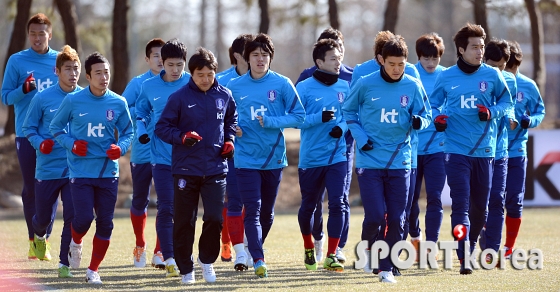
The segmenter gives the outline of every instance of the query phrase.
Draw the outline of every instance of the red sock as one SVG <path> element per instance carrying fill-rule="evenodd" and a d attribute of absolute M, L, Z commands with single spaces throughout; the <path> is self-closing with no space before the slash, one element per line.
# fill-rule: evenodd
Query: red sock
<path fill-rule="evenodd" d="M 92 255 L 89 267 L 88 268 L 93 271 L 97 271 L 99 267 L 100 263 L 101 263 L 105 256 L 109 246 L 110 240 L 103 239 L 99 238 L 96 234 L 93 239 L 93 246 Z"/>
<path fill-rule="evenodd" d="M 336 238 L 328 237 L 328 243 L 327 252 L 327 256 L 331 255 L 332 254 L 336 254 L 336 249 L 338 246 L 340 239 L 341 238 Z"/>
<path fill-rule="evenodd" d="M 226 219 L 228 227 L 229 236 L 230 242 L 231 240 L 232 245 L 243 243 L 244 229 L 244 224 L 242 216 L 227 216 Z"/>
<path fill-rule="evenodd" d="M 157 252 L 161 251 L 160 243 L 159 238 L 158 239 L 156 234 L 156 245 L 154 249 L 154 254 L 157 254 Z"/>
<path fill-rule="evenodd" d="M 314 244 L 312 234 L 302 234 L 303 239 L 304 243 L 304 248 L 306 249 L 310 249 L 314 248 Z"/>
<path fill-rule="evenodd" d="M 82 243 L 82 239 L 85 235 L 87 232 L 87 231 L 83 233 L 77 233 L 71 225 L 72 240 L 77 244 L 81 244 Z"/>
<path fill-rule="evenodd" d="M 147 246 L 146 245 L 145 237 L 144 235 L 144 231 L 146 224 L 147 216 L 147 212 L 145 212 L 141 215 L 140 216 L 136 215 L 134 215 L 131 210 L 130 215 L 133 229 L 136 239 L 136 246 L 143 247 Z"/>
<path fill-rule="evenodd" d="M 519 232 L 521 222 L 521 218 L 511 218 L 513 217 L 506 216 L 505 220 L 506 230 L 506 237 L 504 246 L 510 248 L 510 249 L 514 247 L 515 242 Z"/>
<path fill-rule="evenodd" d="M 222 244 L 226 244 L 231 243 L 228 226 L 227 215 L 227 209 L 225 206 L 222 211 L 223 220 L 222 237 L 221 235 Z"/>

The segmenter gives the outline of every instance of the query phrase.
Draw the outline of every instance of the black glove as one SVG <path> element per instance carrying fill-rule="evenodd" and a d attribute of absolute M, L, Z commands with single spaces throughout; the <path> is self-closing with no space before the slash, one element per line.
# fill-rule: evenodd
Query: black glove
<path fill-rule="evenodd" d="M 526 114 L 522 116 L 521 121 L 521 127 L 524 129 L 528 129 L 530 125 L 530 117 Z"/>
<path fill-rule="evenodd" d="M 360 149 L 363 151 L 368 151 L 373 150 L 373 142 L 370 140 L 368 140 L 366 144 Z"/>
<path fill-rule="evenodd" d="M 36 84 L 34 76 L 33 78 L 33 73 L 31 73 L 25 80 L 22 86 L 22 90 L 24 94 L 26 94 L 36 89 Z"/>
<path fill-rule="evenodd" d="M 334 112 L 332 111 L 323 111 L 322 114 L 322 122 L 324 123 L 328 122 L 333 119 L 334 119 Z"/>
<path fill-rule="evenodd" d="M 486 106 L 479 104 L 477 104 L 478 110 L 479 120 L 482 121 L 487 121 L 491 119 L 491 114 L 489 110 Z"/>
<path fill-rule="evenodd" d="M 448 116 L 446 115 L 439 115 L 435 118 L 434 123 L 434 125 L 436 129 L 437 132 L 442 132 L 446 130 L 447 126 L 447 120 Z"/>
<path fill-rule="evenodd" d="M 138 139 L 141 144 L 145 144 L 149 143 L 151 139 L 150 139 L 148 134 L 144 134 L 142 135 L 138 138 Z"/>
<path fill-rule="evenodd" d="M 339 138 L 343 135 L 343 131 L 342 130 L 339 126 L 336 126 L 332 128 L 332 129 L 329 133 L 330 136 L 334 138 Z"/>
<path fill-rule="evenodd" d="M 193 146 L 201 140 L 202 140 L 202 137 L 198 135 L 195 131 L 185 133 L 182 137 L 182 143 L 185 145 L 190 147 Z"/>
<path fill-rule="evenodd" d="M 412 126 L 414 130 L 419 130 L 421 126 L 421 121 L 420 117 L 416 116 L 413 116 L 412 121 Z"/>

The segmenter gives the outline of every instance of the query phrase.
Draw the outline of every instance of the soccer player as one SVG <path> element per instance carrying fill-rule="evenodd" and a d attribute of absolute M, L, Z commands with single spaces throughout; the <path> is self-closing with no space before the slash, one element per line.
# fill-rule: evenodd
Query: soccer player
<path fill-rule="evenodd" d="M 321 39 L 314 45 L 313 58 L 317 68 L 312 77 L 299 83 L 296 88 L 306 112 L 305 122 L 301 127 L 301 140 L 298 170 L 302 200 L 298 215 L 298 219 L 304 243 L 304 265 L 309 270 L 317 270 L 316 252 L 312 234 L 314 212 L 318 212 L 316 205 L 321 202 L 326 186 L 329 195 L 328 243 L 327 254 L 323 267 L 328 270 L 339 272 L 344 271 L 344 265 L 339 262 L 336 254 L 345 224 L 347 210 L 345 188 L 347 173 L 346 143 L 343 135 L 347 130 L 347 125 L 342 116 L 341 107 L 349 91 L 348 82 L 338 78 L 341 66 L 341 48 L 334 39 Z"/>
<path fill-rule="evenodd" d="M 504 218 L 504 205 L 508 163 L 508 128 L 512 130 L 518 126 L 515 120 L 513 106 L 506 113 L 498 122 L 496 144 L 496 155 L 495 155 L 491 189 L 488 206 L 488 214 L 485 226 L 480 233 L 480 244 L 481 250 L 488 248 L 499 251 L 502 234 L 502 229 Z M 512 97 L 516 95 L 517 89 L 517 85 L 515 77 L 511 72 L 504 71 L 506 64 L 510 57 L 510 49 L 508 43 L 504 40 L 493 39 L 485 45 L 484 60 L 487 65 L 497 68 L 501 71 L 508 86 L 509 91 Z M 470 244 L 475 246 L 478 236 L 471 233 L 469 236 L 471 241 Z M 485 260 L 492 263 L 492 258 L 491 254 L 487 254 Z"/>
<path fill-rule="evenodd" d="M 353 134 L 358 146 L 356 168 L 365 215 L 362 230 L 362 240 L 367 240 L 370 247 L 377 238 L 383 221 L 387 221 L 387 232 L 384 239 L 390 248 L 403 237 L 404 220 L 410 183 L 411 153 L 410 133 L 412 129 L 419 130 L 426 128 L 431 117 L 430 109 L 425 106 L 425 92 L 419 80 L 404 73 L 408 52 L 406 44 L 401 36 L 391 36 L 382 48 L 380 70 L 359 79 L 353 87 L 349 97 L 343 106 L 343 114 Z M 380 282 L 396 283 L 392 272 L 393 265 L 388 257 L 380 261 L 379 270 L 379 278 Z"/>
<path fill-rule="evenodd" d="M 469 242 L 469 233 L 478 235 L 486 222 L 487 208 L 490 192 L 494 158 L 496 149 L 497 122 L 512 105 L 511 97 L 503 76 L 495 69 L 482 63 L 485 46 L 484 42 L 486 35 L 482 26 L 468 23 L 453 36 L 457 52 L 457 64 L 440 73 L 430 99 L 435 118 L 434 123 L 438 131 L 445 130 L 446 136 L 444 162 L 452 203 L 451 223 L 453 228 L 460 223 L 466 227 L 466 236 L 460 240 L 457 252 L 461 265 L 460 274 L 472 274 L 472 268 L 464 266 L 465 242 Z M 444 104 L 446 113 L 441 115 L 441 109 Z M 471 253 L 475 246 L 470 246 Z"/>
<path fill-rule="evenodd" d="M 135 267 L 145 267 L 147 259 L 146 251 L 147 247 L 144 232 L 147 216 L 147 207 L 149 203 L 150 191 L 152 179 L 152 171 L 150 161 L 150 143 L 143 144 L 137 139 L 133 139 L 130 159 L 130 163 L 133 186 L 133 193 L 132 204 L 130 210 L 130 216 L 136 240 L 136 245 L 133 251 L 133 262 Z M 161 48 L 165 43 L 161 38 L 150 39 L 145 48 L 145 60 L 149 68 L 147 72 L 137 76 L 131 80 L 125 89 L 122 95 L 127 101 L 129 109 L 134 125 L 134 130 L 135 136 L 137 136 L 136 119 L 136 102 L 140 93 L 142 83 L 148 79 L 158 75 L 163 68 L 161 57 Z M 157 268 L 164 269 L 165 265 L 157 237 L 152 260 L 152 266 Z M 148 125 L 147 129 L 148 133 L 152 133 L 154 128 L 155 121 L 148 121 Z"/>
<path fill-rule="evenodd" d="M 232 258 L 231 251 L 232 244 L 235 250 L 240 250 L 244 249 L 246 253 L 236 254 L 236 259 L 233 266 L 237 270 L 243 270 L 252 260 L 249 256 L 247 243 L 244 239 L 243 212 L 243 206 L 238 189 L 233 156 L 227 160 L 228 164 L 228 170 L 226 180 L 226 197 L 227 201 L 224 203 L 223 216 L 225 218 L 222 231 L 222 238 L 221 261 L 231 261 Z M 233 79 L 242 76 L 248 72 L 248 63 L 243 57 L 244 48 L 246 43 L 254 37 L 250 34 L 240 34 L 233 42 L 229 50 L 229 57 L 233 65 L 231 70 L 227 70 L 220 75 L 216 75 L 216 79 L 220 84 L 225 86 Z"/>
<path fill-rule="evenodd" d="M 505 223 L 506 235 L 504 246 L 506 257 L 510 258 L 520 228 L 525 188 L 526 171 L 528 162 L 527 157 L 527 151 L 528 129 L 537 127 L 542 121 L 545 115 L 545 107 L 538 88 L 533 80 L 519 72 L 519 67 L 522 61 L 523 56 L 518 42 L 510 42 L 511 57 L 506 65 L 505 71 L 509 72 L 515 75 L 517 83 L 517 87 L 515 111 L 515 116 L 520 126 L 513 130 L 508 130 L 508 153 L 509 157 L 507 173 L 505 205 L 506 211 Z"/>
<path fill-rule="evenodd" d="M 45 14 L 39 13 L 30 18 L 27 24 L 28 41 L 32 46 L 9 57 L 4 74 L 2 85 L 2 102 L 7 105 L 13 105 L 15 113 L 16 146 L 17 154 L 23 179 L 22 199 L 24 214 L 27 226 L 29 244 L 28 259 L 37 259 L 33 250 L 34 230 L 31 218 L 36 214 L 35 199 L 35 187 L 36 151 L 25 136 L 22 130 L 22 126 L 31 100 L 34 95 L 58 82 L 58 77 L 54 70 L 58 52 L 49 48 L 49 42 L 52 37 L 52 24 Z M 48 245 L 43 260 L 51 260 L 50 245 Z M 52 223 L 47 228 L 46 233 L 47 239 L 52 231 Z"/>
<path fill-rule="evenodd" d="M 64 205 L 63 212 L 64 221 L 61 238 L 58 272 L 58 277 L 63 278 L 73 277 L 69 269 L 68 254 L 71 237 L 70 225 L 74 216 L 73 206 L 68 176 L 67 154 L 61 144 L 54 142 L 54 138 L 49 129 L 50 124 L 62 101 L 68 93 L 76 92 L 82 89 L 77 83 L 80 75 L 81 65 L 77 52 L 69 46 L 64 46 L 56 59 L 56 72 L 59 82 L 53 86 L 46 89 L 36 94 L 31 101 L 23 126 L 22 131 L 36 150 L 37 159 L 35 175 L 36 181 L 35 195 L 36 213 L 33 217 L 34 237 L 34 252 L 38 259 L 44 259 L 49 244 L 46 240 L 47 229 L 54 219 L 56 215 L 59 194 Z"/>
<path fill-rule="evenodd" d="M 253 259 L 255 274 L 262 278 L 268 276 L 262 246 L 272 225 L 274 217 L 274 207 L 282 174 L 282 169 L 287 166 L 286 147 L 282 128 L 299 126 L 303 123 L 305 112 L 295 88 L 288 78 L 268 69 L 274 56 L 274 47 L 271 39 L 268 35 L 260 33 L 246 44 L 243 55 L 245 60 L 249 63 L 249 72 L 244 75 L 229 82 L 227 86 L 232 92 L 238 108 L 239 128 L 237 132 L 235 159 L 235 164 L 238 187 L 245 210 L 244 226 L 250 252 Z M 234 247 L 237 257 L 246 251 L 238 250 Z"/>
<path fill-rule="evenodd" d="M 410 234 L 412 243 L 418 254 L 419 244 L 422 238 L 418 216 L 420 211 L 418 201 L 422 186 L 422 180 L 425 179 L 427 201 L 425 219 L 425 232 L 427 241 L 437 242 L 439 237 L 439 233 L 443 218 L 443 209 L 441 201 L 441 193 L 445 184 L 446 177 L 443 157 L 444 143 L 444 134 L 436 130 L 431 122 L 428 128 L 417 132 L 418 139 L 417 154 L 417 162 L 416 183 L 413 189 L 413 194 L 409 194 L 411 208 L 409 218 L 405 223 L 405 235 Z M 436 33 L 429 33 L 419 37 L 416 42 L 416 53 L 419 61 L 415 65 L 420 75 L 420 79 L 428 97 L 430 97 L 436 80 L 439 75 L 445 68 L 439 64 L 445 49 L 443 39 Z"/>
<path fill-rule="evenodd" d="M 348 198 L 349 194 L 352 177 L 352 172 L 354 156 L 354 140 L 350 131 L 346 131 L 344 136 L 346 144 L 347 172 L 344 191 L 345 195 L 344 201 L 347 210 L 343 229 L 338 246 L 336 250 L 336 255 L 339 262 L 343 264 L 346 260 L 343 250 L 346 244 L 348 236 L 349 225 L 350 207 Z M 314 244 L 316 256 L 316 261 L 321 261 L 323 257 L 323 246 L 324 242 L 323 231 L 323 210 L 324 192 L 320 199 L 313 214 L 314 218 L 312 226 L 312 233 L 314 240 Z M 336 41 L 340 48 L 340 57 L 342 62 L 344 58 L 344 38 L 342 32 L 336 29 L 328 28 L 322 32 L 317 41 L 325 39 L 331 39 Z M 340 65 L 339 78 L 346 81 L 350 84 L 352 77 L 353 68 L 344 64 Z M 317 69 L 317 65 L 304 70 L 300 75 L 296 84 L 312 76 Z"/>
<path fill-rule="evenodd" d="M 171 95 L 156 125 L 155 134 L 173 147 L 172 156 L 172 170 L 174 182 L 174 208 L 179 211 L 174 216 L 174 245 L 177 264 L 182 275 L 182 283 L 191 284 L 195 283 L 195 273 L 192 253 L 195 233 L 199 198 L 201 196 L 204 210 L 202 233 L 199 240 L 199 252 L 197 261 L 201 268 L 204 280 L 208 282 L 216 282 L 216 276 L 213 265 L 220 252 L 219 240 L 223 221 L 222 212 L 226 188 L 226 173 L 228 169 L 227 159 L 233 156 L 235 131 L 237 120 L 236 106 L 230 91 L 219 84 L 214 78 L 218 65 L 213 53 L 204 48 L 199 48 L 189 60 L 188 67 L 192 76 L 187 84 Z"/>
<path fill-rule="evenodd" d="M 161 56 L 164 68 L 159 74 L 143 82 L 141 88 L 141 92 L 136 102 L 136 118 L 137 132 L 139 143 L 146 144 L 151 141 L 148 132 L 148 127 L 150 118 L 154 124 L 158 121 L 170 95 L 188 82 L 190 75 L 184 71 L 186 61 L 187 47 L 177 39 L 172 39 L 164 44 L 161 49 Z M 165 262 L 166 277 L 176 277 L 180 276 L 174 257 L 173 238 L 173 228 L 174 204 L 173 196 L 174 188 L 171 168 L 172 146 L 162 140 L 157 136 L 153 136 L 154 141 L 150 143 L 151 154 L 152 174 L 157 194 L 156 232 L 159 239 L 162 255 Z"/>
<path fill-rule="evenodd" d="M 71 226 L 72 239 L 69 248 L 68 259 L 71 269 L 79 268 L 82 256 L 83 238 L 88 231 L 95 217 L 96 231 L 94 236 L 91 260 L 86 273 L 86 282 L 90 284 L 102 284 L 98 271 L 99 266 L 108 249 L 113 228 L 113 216 L 117 199 L 119 170 L 118 158 L 125 154 L 133 138 L 132 123 L 126 100 L 108 89 L 110 78 L 110 66 L 108 60 L 98 52 L 94 52 L 86 58 L 85 64 L 86 76 L 89 86 L 80 91 L 68 94 L 63 100 L 50 125 L 49 130 L 59 144 L 66 148 L 70 177 L 70 185 L 74 210 L 74 216 Z M 118 141 L 115 134 L 118 130 Z"/>

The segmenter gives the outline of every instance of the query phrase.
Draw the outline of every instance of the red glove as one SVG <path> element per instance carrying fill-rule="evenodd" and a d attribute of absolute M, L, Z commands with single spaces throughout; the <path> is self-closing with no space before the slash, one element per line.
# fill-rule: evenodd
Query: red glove
<path fill-rule="evenodd" d="M 51 139 L 45 139 L 40 145 L 40 149 L 39 149 L 41 153 L 46 154 L 50 154 L 54 145 L 54 141 Z"/>
<path fill-rule="evenodd" d="M 87 146 L 88 142 L 83 140 L 76 140 L 73 145 L 72 152 L 77 155 L 80 156 L 86 156 L 87 152 Z"/>
<path fill-rule="evenodd" d="M 221 154 L 222 158 L 232 158 L 234 153 L 234 146 L 233 142 L 228 140 L 224 143 Z"/>
<path fill-rule="evenodd" d="M 182 137 L 182 143 L 187 146 L 192 146 L 194 145 L 201 140 L 202 140 L 202 137 L 198 135 L 195 131 L 185 133 Z"/>
<path fill-rule="evenodd" d="M 434 121 L 434 125 L 436 129 L 437 132 L 444 132 L 447 127 L 447 120 L 448 116 L 446 115 L 438 115 L 435 119 Z"/>
<path fill-rule="evenodd" d="M 26 94 L 36 89 L 36 84 L 34 76 L 33 78 L 33 73 L 31 73 L 25 80 L 22 86 L 22 90 L 24 94 Z"/>
<path fill-rule="evenodd" d="M 479 104 L 477 104 L 478 110 L 479 120 L 482 121 L 487 121 L 491 119 L 491 113 L 487 107 L 483 105 Z"/>
<path fill-rule="evenodd" d="M 112 143 L 110 149 L 106 151 L 107 157 L 112 160 L 115 160 L 121 157 L 121 148 L 118 146 Z"/>

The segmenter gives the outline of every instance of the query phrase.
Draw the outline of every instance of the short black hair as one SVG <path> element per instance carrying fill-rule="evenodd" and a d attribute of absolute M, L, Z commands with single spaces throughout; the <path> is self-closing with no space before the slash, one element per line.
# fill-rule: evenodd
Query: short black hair
<path fill-rule="evenodd" d="M 248 41 L 252 39 L 252 35 L 250 34 L 241 34 L 233 41 L 231 46 L 228 51 L 229 51 L 230 64 L 233 65 L 237 65 L 237 61 L 235 57 L 234 58 L 234 53 L 239 53 L 242 57 L 244 51 L 245 45 Z"/>
<path fill-rule="evenodd" d="M 493 61 L 498 62 L 503 59 L 507 62 L 509 61 L 511 52 L 510 51 L 509 45 L 505 40 L 492 38 L 485 46 L 484 59 Z"/>
<path fill-rule="evenodd" d="M 249 57 L 252 52 L 260 48 L 264 51 L 270 54 L 271 63 L 274 56 L 274 46 L 271 39 L 269 35 L 262 33 L 260 33 L 246 43 L 243 54 L 244 59 L 249 63 Z"/>
<path fill-rule="evenodd" d="M 207 67 L 215 72 L 217 71 L 218 67 L 218 63 L 214 55 L 211 51 L 207 49 L 202 47 L 198 47 L 195 52 L 190 58 L 188 63 L 188 67 L 191 74 L 193 74 L 196 69 L 200 70 L 205 67 Z"/>
<path fill-rule="evenodd" d="M 419 37 L 416 42 L 416 53 L 419 60 L 422 57 L 433 57 L 437 58 L 442 56 L 444 53 L 445 47 L 442 39 L 437 33 L 433 32 L 431 33 L 425 34 Z"/>
<path fill-rule="evenodd" d="M 383 59 L 385 60 L 389 57 L 393 56 L 394 57 L 403 57 L 408 58 L 408 49 L 403 37 L 399 35 L 395 35 L 391 37 L 385 42 L 385 43 L 382 49 L 382 53 L 381 54 Z"/>
<path fill-rule="evenodd" d="M 521 62 L 522 62 L 523 56 L 519 43 L 515 41 L 508 41 L 509 46 L 510 50 L 510 58 L 506 64 L 506 68 L 512 69 L 511 68 L 520 66 Z"/>
<path fill-rule="evenodd" d="M 318 38 L 317 41 L 319 41 L 323 39 L 332 39 L 336 41 L 344 42 L 344 38 L 342 32 L 338 30 L 331 27 L 329 27 L 322 32 Z"/>
<path fill-rule="evenodd" d="M 337 49 L 340 51 L 340 47 L 338 43 L 338 42 L 333 39 L 321 39 L 314 44 L 313 53 L 313 60 L 316 66 L 318 67 L 316 60 L 319 59 L 325 61 L 325 57 L 327 52 L 332 50 Z"/>
<path fill-rule="evenodd" d="M 486 34 L 483 27 L 475 24 L 468 23 L 460 29 L 455 35 L 453 39 L 456 45 L 456 49 L 457 57 L 461 57 L 463 55 L 459 52 L 459 48 L 466 50 L 469 43 L 469 37 L 479 37 L 485 40 L 486 38 Z"/>
<path fill-rule="evenodd" d="M 186 45 L 185 45 L 176 38 L 175 38 L 168 41 L 162 46 L 161 51 L 161 58 L 164 63 L 166 59 L 173 58 L 178 58 L 182 59 L 186 62 L 187 53 L 187 49 Z"/>
<path fill-rule="evenodd" d="M 110 65 L 109 61 L 100 53 L 96 51 L 97 52 L 94 52 L 87 57 L 85 61 L 85 66 L 86 74 L 89 75 L 90 75 L 92 67 L 95 64 L 102 63 L 106 63 Z"/>
<path fill-rule="evenodd" d="M 152 53 L 152 48 L 157 47 L 161 48 L 162 47 L 165 45 L 165 41 L 164 41 L 160 38 L 155 38 L 148 41 L 148 42 L 145 49 L 145 53 L 147 58 L 149 58 L 151 53 Z"/>

